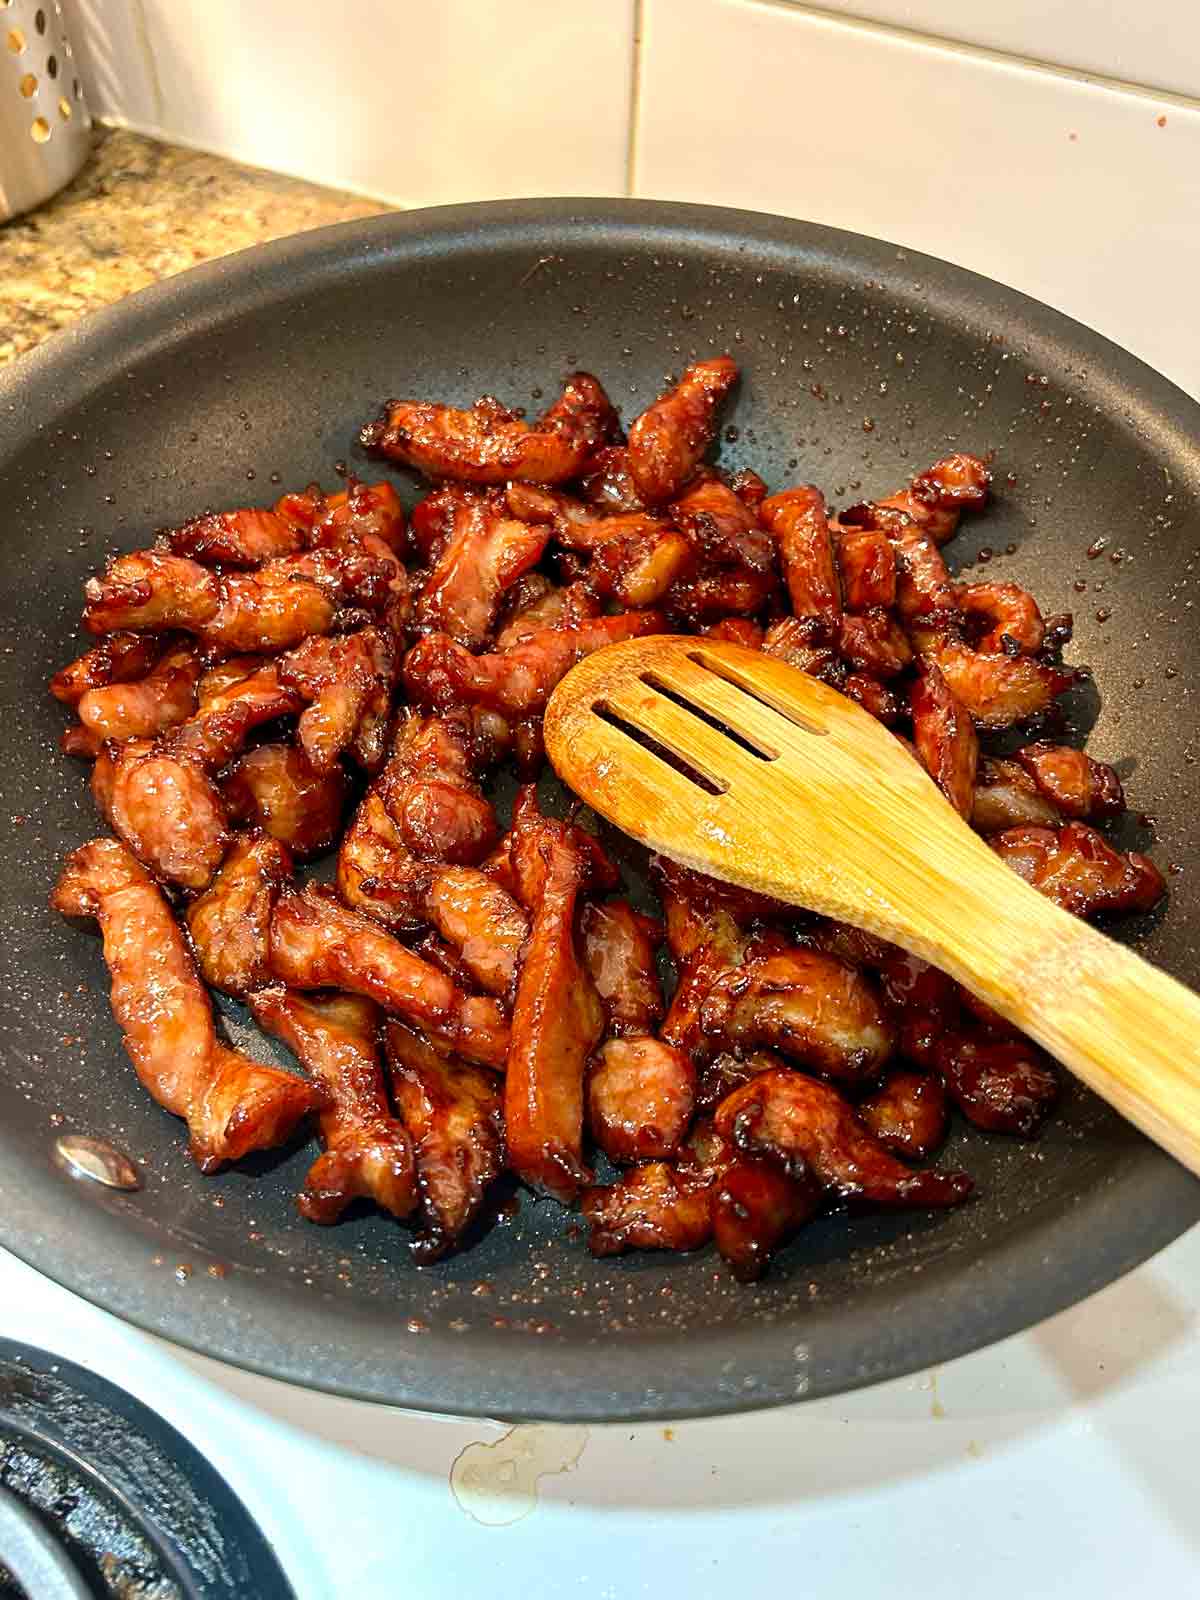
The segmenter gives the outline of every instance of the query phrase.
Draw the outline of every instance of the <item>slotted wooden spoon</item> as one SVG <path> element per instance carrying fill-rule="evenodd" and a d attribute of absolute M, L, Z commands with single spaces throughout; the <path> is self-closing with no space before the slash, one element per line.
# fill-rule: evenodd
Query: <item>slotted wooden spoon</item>
<path fill-rule="evenodd" d="M 626 833 L 688 867 L 853 924 L 902 946 L 949 973 L 1032 1038 L 1192 1171 L 1200 1175 L 1200 999 L 1176 981 L 1049 901 L 1023 881 L 965 824 L 905 747 L 858 705 L 793 667 L 747 648 L 690 637 L 652 636 L 608 647 L 583 660 L 558 684 L 546 712 L 543 737 L 554 768 L 573 790 Z"/>

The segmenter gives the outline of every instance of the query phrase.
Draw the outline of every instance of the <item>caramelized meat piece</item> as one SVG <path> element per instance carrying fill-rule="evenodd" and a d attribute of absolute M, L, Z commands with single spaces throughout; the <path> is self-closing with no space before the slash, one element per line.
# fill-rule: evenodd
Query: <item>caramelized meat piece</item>
<path fill-rule="evenodd" d="M 702 1066 L 699 1073 L 696 1094 L 696 1108 L 699 1113 L 710 1115 L 727 1095 L 762 1072 L 787 1067 L 787 1063 L 780 1055 L 764 1050 L 741 1055 L 722 1053 Z"/>
<path fill-rule="evenodd" d="M 987 834 L 1023 825 L 1053 826 L 1062 820 L 1060 813 L 1041 794 L 1035 781 L 1018 761 L 1007 759 L 985 759 L 980 762 L 971 819 L 972 825 L 977 831 Z"/>
<path fill-rule="evenodd" d="M 750 468 L 742 468 L 733 474 L 729 481 L 729 488 L 751 509 L 757 511 L 768 494 L 768 487 L 765 481 L 757 472 Z"/>
<path fill-rule="evenodd" d="M 751 572 L 771 573 L 776 565 L 776 541 L 759 523 L 754 510 L 717 476 L 699 476 L 669 508 L 671 518 L 704 561 L 715 566 L 741 568 Z"/>
<path fill-rule="evenodd" d="M 348 786 L 345 770 L 338 764 L 322 775 L 314 773 L 300 751 L 290 744 L 270 743 L 255 748 L 242 757 L 220 786 L 231 819 L 238 822 L 248 821 L 284 844 L 295 856 L 304 857 L 323 852 L 338 837 Z"/>
<path fill-rule="evenodd" d="M 614 900 L 591 905 L 583 913 L 584 961 L 603 1005 L 609 1033 L 621 1035 L 650 1034 L 664 1015 L 664 1003 L 655 954 L 664 934 L 659 922 L 635 910 L 627 900 Z"/>
<path fill-rule="evenodd" d="M 499 496 L 475 496 L 461 503 L 455 513 L 449 537 L 416 600 L 414 621 L 418 632 L 443 632 L 470 649 L 480 649 L 491 632 L 502 594 L 540 559 L 551 530 L 504 516 Z"/>
<path fill-rule="evenodd" d="M 49 688 L 54 697 L 66 705 L 75 706 L 87 691 L 142 678 L 151 670 L 164 648 L 164 639 L 132 632 L 114 632 L 106 635 L 94 646 L 51 678 Z"/>
<path fill-rule="evenodd" d="M 171 753 L 183 760 L 194 762 L 208 772 L 219 771 L 241 752 L 250 734 L 258 727 L 299 710 L 303 703 L 301 693 L 281 682 L 278 662 L 271 662 L 250 675 L 239 679 L 226 688 L 209 696 L 194 715 L 172 732 L 167 741 Z"/>
<path fill-rule="evenodd" d="M 935 543 L 912 519 L 899 512 L 884 517 L 876 508 L 882 530 L 886 533 L 892 546 L 896 565 L 896 602 L 901 618 L 910 621 L 956 610 L 957 588 Z"/>
<path fill-rule="evenodd" d="M 838 630 L 837 641 L 839 652 L 854 671 L 882 679 L 895 677 L 910 664 L 913 652 L 907 637 L 900 625 L 885 611 L 877 609 L 866 613 L 842 616 Z"/>
<path fill-rule="evenodd" d="M 545 629 L 504 652 L 474 656 L 444 634 L 430 634 L 409 652 L 404 665 L 405 686 L 415 703 L 437 706 L 479 704 L 518 719 L 543 710 L 554 688 L 570 668 L 587 655 L 611 643 L 664 631 L 664 620 L 657 612 L 648 611 L 624 613 L 561 629 Z"/>
<path fill-rule="evenodd" d="M 554 484 L 577 475 L 592 452 L 607 438 L 615 423 L 615 414 L 599 382 L 584 372 L 568 378 L 561 396 L 532 428 L 489 396 L 465 410 L 437 404 L 401 401 L 390 403 L 379 421 L 363 427 L 359 438 L 365 448 L 435 477 L 447 477 L 479 484 L 501 484 L 512 479 Z"/>
<path fill-rule="evenodd" d="M 541 574 L 530 573 L 513 589 L 513 597 L 518 596 L 522 584 L 532 586 L 526 590 L 527 597 L 514 607 L 496 634 L 495 647 L 498 652 L 506 652 L 547 629 L 576 627 L 598 616 L 602 608 L 601 603 L 582 582 L 564 586 L 555 585 Z"/>
<path fill-rule="evenodd" d="M 748 618 L 742 617 L 729 617 L 702 629 L 703 636 L 715 640 L 728 642 L 741 645 L 746 648 L 757 649 L 763 647 L 764 637 L 764 630 L 759 624 Z"/>
<path fill-rule="evenodd" d="M 386 716 L 399 667 L 393 635 L 384 629 L 369 626 L 351 635 L 310 639 L 279 662 L 279 683 L 286 689 L 293 689 L 309 703 L 299 718 L 297 733 L 300 745 L 313 772 L 329 773 L 342 751 L 356 751 L 364 719 L 379 714 Z"/>
<path fill-rule="evenodd" d="M 197 707 L 203 711 L 212 700 L 222 696 L 237 684 L 269 665 L 265 657 L 255 654 L 239 654 L 220 661 L 203 672 L 197 686 Z"/>
<path fill-rule="evenodd" d="M 810 618 L 785 617 L 774 623 L 766 630 L 761 647 L 764 653 L 776 657 L 813 676 L 827 679 L 836 665 L 836 656 L 832 644 L 823 640 L 823 625 Z"/>
<path fill-rule="evenodd" d="M 745 1155 L 731 1163 L 717 1181 L 712 1192 L 713 1237 L 719 1252 L 739 1282 L 748 1283 L 760 1278 L 776 1249 L 796 1232 L 820 1210 L 824 1198 L 821 1184 L 806 1167 L 794 1162 L 786 1173 L 773 1160 Z"/>
<path fill-rule="evenodd" d="M 369 997 L 390 1014 L 406 1018 L 471 1061 L 502 1069 L 508 1050 L 508 1029 L 494 999 L 465 995 L 446 976 L 416 956 L 369 919 L 340 905 L 328 890 L 310 883 L 302 893 L 286 892 L 279 897 L 271 923 L 270 958 L 273 974 L 287 984 L 298 989 L 337 988 Z"/>
<path fill-rule="evenodd" d="M 395 1101 L 415 1145 L 418 1183 L 425 1229 L 412 1248 L 419 1261 L 434 1260 L 456 1244 L 481 1207 L 486 1189 L 503 1168 L 503 1132 L 500 1085 L 491 1075 L 436 1049 L 429 1041 L 403 1023 L 390 1021 L 384 1033 Z"/>
<path fill-rule="evenodd" d="M 632 534 L 610 541 L 597 549 L 589 566 L 585 582 L 591 593 L 614 601 L 626 608 L 644 608 L 657 604 L 694 563 L 692 548 L 684 535 L 669 528 L 664 528 L 650 535 Z"/>
<path fill-rule="evenodd" d="M 505 1121 L 509 1164 L 523 1181 L 568 1202 L 591 1176 L 582 1159 L 584 1066 L 603 1034 L 604 1014 L 598 994 L 578 955 L 576 927 L 579 895 L 593 877 L 593 857 L 579 830 L 528 813 L 518 819 L 511 857 L 521 897 L 533 920 L 519 978 L 512 1018 L 512 1039 L 505 1085 Z"/>
<path fill-rule="evenodd" d="M 222 860 L 230 838 L 222 797 L 202 768 L 190 760 L 180 759 L 147 740 L 132 740 L 120 746 L 105 746 L 99 753 L 92 775 L 92 793 L 99 810 L 134 855 L 160 878 L 194 891 L 206 888 Z"/>
<path fill-rule="evenodd" d="M 933 662 L 924 661 L 910 691 L 914 741 L 921 762 L 958 813 L 968 820 L 972 815 L 978 757 L 978 739 L 968 712 L 953 696 L 940 670 Z"/>
<path fill-rule="evenodd" d="M 914 1172 L 895 1159 L 857 1118 L 849 1105 L 832 1087 L 798 1072 L 782 1070 L 760 1074 L 721 1103 L 715 1118 L 716 1130 L 747 1152 L 770 1154 L 786 1165 L 799 1159 L 838 1199 L 896 1208 L 935 1208 L 958 1204 L 969 1196 L 973 1185 L 966 1173 L 930 1170 Z"/>
<path fill-rule="evenodd" d="M 727 971 L 714 982 L 700 1008 L 700 1025 L 714 1047 L 751 1049 L 760 1045 L 776 1048 L 830 1076 L 856 1081 L 873 1076 L 892 1051 L 895 1036 L 869 980 L 837 959 L 816 951 L 796 947 L 748 959 L 740 968 Z"/>
<path fill-rule="evenodd" d="M 216 1040 L 210 1003 L 164 896 L 122 843 L 99 838 L 70 854 L 50 902 L 64 916 L 95 918 L 101 926 L 105 959 L 112 977 L 112 1007 L 128 1053 L 142 1085 L 161 1106 L 187 1121 L 192 1159 L 206 1173 L 249 1152 L 284 1143 L 318 1099 L 313 1088 L 297 1078 L 225 1047 Z"/>
<path fill-rule="evenodd" d="M 269 948 L 270 921 L 279 890 L 291 877 L 292 863 L 286 847 L 264 834 L 251 834 L 235 841 L 210 887 L 188 906 L 186 920 L 201 974 L 209 985 L 241 999 L 270 981 Z"/>
<path fill-rule="evenodd" d="M 699 1062 L 712 1051 L 701 1026 L 701 1007 L 717 979 L 740 964 L 748 939 L 743 927 L 749 909 L 731 898 L 717 882 L 658 857 L 654 863 L 661 882 L 668 945 L 680 978 L 660 1033 L 662 1038 Z"/>
<path fill-rule="evenodd" d="M 895 1069 L 888 1073 L 879 1089 L 858 1104 L 856 1110 L 860 1119 L 887 1150 L 909 1161 L 925 1160 L 944 1141 L 947 1125 L 945 1094 L 941 1081 L 933 1077 L 903 1069 Z"/>
<path fill-rule="evenodd" d="M 983 583 L 959 586 L 958 605 L 967 621 L 969 634 L 976 649 L 984 653 L 1015 654 L 1035 654 L 1042 648 L 1045 628 L 1039 609 L 1030 592 L 1013 583 Z"/>
<path fill-rule="evenodd" d="M 680 618 L 690 627 L 695 627 L 714 617 L 754 613 L 760 610 L 775 594 L 776 586 L 773 574 L 730 569 L 705 572 L 675 581 L 664 600 L 664 606 L 672 616 Z"/>
<path fill-rule="evenodd" d="M 85 587 L 84 627 L 94 634 L 119 629 L 173 628 L 192 633 L 231 651 L 278 651 L 295 645 L 309 635 L 328 632 L 335 618 L 336 604 L 322 588 L 285 560 L 270 564 L 252 573 L 232 573 L 219 576 L 193 560 L 155 552 L 140 552 L 114 558 L 102 579 L 92 578 Z"/>
<path fill-rule="evenodd" d="M 610 1160 L 623 1163 L 662 1158 L 678 1151 L 688 1130 L 694 1108 L 696 1075 L 692 1061 L 681 1051 L 649 1036 L 608 1039 L 591 1065 L 587 1079 L 588 1122 L 593 1136 Z"/>
<path fill-rule="evenodd" d="M 990 841 L 997 853 L 1024 879 L 1063 908 L 1083 917 L 1114 910 L 1147 911 L 1165 894 L 1165 881 L 1153 863 L 1141 853 L 1116 851 L 1099 833 L 1082 823 L 1070 822 L 1058 828 L 1018 827 L 994 835 Z"/>
<path fill-rule="evenodd" d="M 200 516 L 163 535 L 164 546 L 177 556 L 189 557 L 201 562 L 254 568 L 269 560 L 294 554 L 305 548 L 306 530 L 302 525 L 274 511 L 254 507 Z"/>
<path fill-rule="evenodd" d="M 823 639 L 832 640 L 836 635 L 841 616 L 842 602 L 824 496 L 818 490 L 807 484 L 772 496 L 763 502 L 759 513 L 765 526 L 774 534 L 794 616 L 813 620 L 821 626 Z"/>
<path fill-rule="evenodd" d="M 895 508 L 911 516 L 924 533 L 938 545 L 944 544 L 955 532 L 961 514 L 982 509 L 987 500 L 990 484 L 990 474 L 984 460 L 965 452 L 947 456 L 913 479 L 909 487 L 879 503 L 883 506 Z"/>
<path fill-rule="evenodd" d="M 614 513 L 600 510 L 568 494 L 541 486 L 512 482 L 505 489 L 505 502 L 511 515 L 526 523 L 545 525 L 559 544 L 572 551 L 589 552 L 600 549 L 616 540 L 640 536 L 649 538 L 668 530 L 669 524 L 661 518 L 638 511 Z"/>
<path fill-rule="evenodd" d="M 326 496 L 319 490 L 283 495 L 275 507 L 276 512 L 305 529 L 307 543 L 313 546 L 359 545 L 377 549 L 380 541 L 399 556 L 405 552 L 405 520 L 403 508 L 394 488 L 386 480 L 370 485 L 351 477 L 345 490 Z"/>
<path fill-rule="evenodd" d="M 843 532 L 836 545 L 836 557 L 845 607 L 848 612 L 865 612 L 878 607 L 891 608 L 896 602 L 897 585 L 895 552 L 886 534 L 879 530 L 850 528 Z"/>
<path fill-rule="evenodd" d="M 521 950 L 529 932 L 529 920 L 525 912 L 498 882 L 474 867 L 443 867 L 432 879 L 424 903 L 425 914 L 439 934 L 449 943 L 477 986 L 488 993 L 504 998 L 513 994 Z"/>
<path fill-rule="evenodd" d="M 93 743 L 93 753 L 104 741 L 151 737 L 184 721 L 196 710 L 197 688 L 203 661 L 193 645 L 178 644 L 167 649 L 145 677 L 86 690 L 77 702 L 80 722 Z"/>
<path fill-rule="evenodd" d="M 637 491 L 646 504 L 656 505 L 675 498 L 708 448 L 715 433 L 717 409 L 738 378 L 738 368 L 731 358 L 724 356 L 699 362 L 687 368 L 676 385 L 653 403 L 630 427 L 628 443 L 628 467 Z"/>
<path fill-rule="evenodd" d="M 841 685 L 841 692 L 886 725 L 891 726 L 899 720 L 901 715 L 900 703 L 895 693 L 876 679 L 855 673 L 848 676 Z"/>
<path fill-rule="evenodd" d="M 642 512 L 647 508 L 634 481 L 630 465 L 628 448 L 624 445 L 613 444 L 600 447 L 586 463 L 580 479 L 580 491 L 584 500 L 607 514 L 622 514 Z"/>
<path fill-rule="evenodd" d="M 1051 666 L 1027 656 L 986 655 L 955 644 L 942 643 L 927 653 L 939 667 L 954 697 L 965 706 L 978 726 L 987 729 L 1002 729 L 1046 710 L 1057 696 L 1075 681 L 1074 673 Z"/>
<path fill-rule="evenodd" d="M 378 1014 L 371 1002 L 353 996 L 301 997 L 278 985 L 259 990 L 248 1002 L 257 1023 L 288 1045 L 326 1097 L 317 1120 L 324 1151 L 310 1167 L 296 1205 L 309 1221 L 332 1225 L 355 1198 L 369 1199 L 396 1217 L 408 1217 L 418 1202 L 412 1145 L 405 1127 L 391 1115 L 384 1086 L 377 1043 Z"/>
<path fill-rule="evenodd" d="M 1071 819 L 1099 819 L 1118 815 L 1126 808 L 1120 778 L 1111 766 L 1093 760 L 1082 751 L 1039 741 L 1019 751 L 1015 759 L 1030 777 L 1043 797 L 1059 813 Z"/>
<path fill-rule="evenodd" d="M 1031 1136 L 1041 1124 L 1056 1100 L 1059 1089 L 1058 1078 L 1048 1058 L 1024 1038 L 998 1039 L 954 1033 L 942 1037 L 935 1050 L 935 1062 L 951 1098 L 973 1124 L 985 1130 Z"/>
<path fill-rule="evenodd" d="M 588 1246 L 593 1255 L 606 1256 L 632 1249 L 658 1249 L 684 1252 L 698 1248 L 712 1237 L 712 1192 L 715 1180 L 710 1174 L 700 1174 L 657 1161 L 629 1169 L 613 1185 L 588 1187 L 582 1194 L 580 1208 L 590 1227 Z"/>

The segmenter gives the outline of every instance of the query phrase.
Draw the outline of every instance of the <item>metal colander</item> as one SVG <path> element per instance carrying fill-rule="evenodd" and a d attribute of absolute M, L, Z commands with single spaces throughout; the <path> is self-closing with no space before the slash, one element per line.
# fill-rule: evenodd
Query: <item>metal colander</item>
<path fill-rule="evenodd" d="M 59 0 L 0 0 L 0 222 L 36 206 L 69 181 L 82 166 L 90 146 L 92 121 L 85 102 L 72 47 L 66 35 Z"/>

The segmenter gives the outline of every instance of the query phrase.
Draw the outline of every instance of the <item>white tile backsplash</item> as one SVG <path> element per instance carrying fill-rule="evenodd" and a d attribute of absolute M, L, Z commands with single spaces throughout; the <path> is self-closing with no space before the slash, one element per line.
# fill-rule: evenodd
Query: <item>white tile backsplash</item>
<path fill-rule="evenodd" d="M 1200 95 L 1200 13 L 1194 0 L 1073 0 L 825 0 L 813 10 L 845 14 L 1083 71 L 1192 95 Z"/>
<path fill-rule="evenodd" d="M 961 263 L 1052 303 L 1124 345 L 1200 396 L 1200 333 L 1193 311 L 1200 266 L 1200 109 L 1092 85 L 1021 65 L 962 53 L 758 0 L 644 0 L 639 117 L 633 175 L 637 195 L 711 202 L 797 216 L 881 237 Z"/>
<path fill-rule="evenodd" d="M 144 39 L 150 88 L 141 95 L 158 101 L 157 123 L 126 110 L 128 120 L 175 139 L 278 170 L 413 206 L 473 199 L 568 193 L 625 193 L 634 0 L 438 0 L 433 6 L 380 0 L 343 0 L 340 5 L 290 0 L 75 0 Z"/>

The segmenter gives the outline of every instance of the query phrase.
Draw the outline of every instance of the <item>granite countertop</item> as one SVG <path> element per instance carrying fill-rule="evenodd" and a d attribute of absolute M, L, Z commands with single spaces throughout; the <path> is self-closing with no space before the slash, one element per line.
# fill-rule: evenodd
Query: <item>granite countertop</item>
<path fill-rule="evenodd" d="M 71 184 L 38 210 L 0 226 L 0 366 L 86 314 L 200 262 L 258 243 L 321 225 L 373 215 L 389 208 L 378 203 L 198 152 L 168 145 L 129 131 L 101 127 L 89 162 Z"/>

